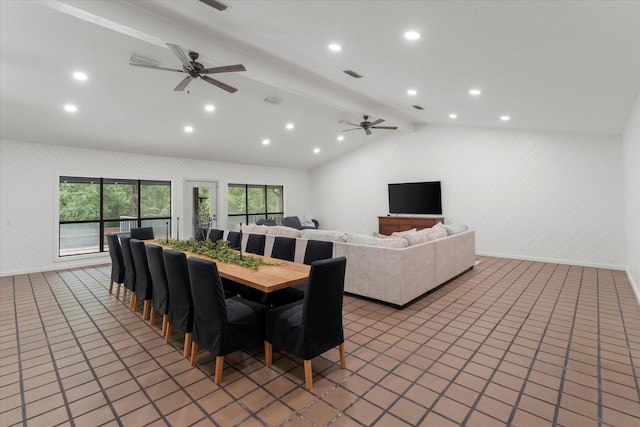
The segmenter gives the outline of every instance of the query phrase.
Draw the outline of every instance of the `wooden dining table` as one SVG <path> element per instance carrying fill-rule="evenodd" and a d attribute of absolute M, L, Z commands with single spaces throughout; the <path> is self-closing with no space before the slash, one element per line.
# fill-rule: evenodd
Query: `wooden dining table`
<path fill-rule="evenodd" d="M 253 270 L 247 267 L 243 267 L 235 264 L 225 263 L 213 258 L 208 257 L 204 255 L 185 251 L 180 251 L 185 253 L 189 257 L 196 257 L 209 260 L 216 262 L 219 273 L 221 277 L 237 282 L 266 293 L 270 293 L 282 289 L 302 283 L 308 280 L 310 269 L 309 265 L 297 263 L 269 257 L 252 254 L 243 253 L 243 256 L 249 256 L 263 259 L 273 265 L 260 265 L 257 270 Z M 166 249 L 175 250 L 168 246 L 155 241 L 149 243 L 157 245 Z"/>

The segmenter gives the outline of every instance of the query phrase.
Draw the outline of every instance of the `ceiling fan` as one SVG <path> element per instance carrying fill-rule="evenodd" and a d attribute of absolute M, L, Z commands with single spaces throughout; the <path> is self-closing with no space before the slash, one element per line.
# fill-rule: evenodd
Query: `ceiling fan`
<path fill-rule="evenodd" d="M 364 121 L 359 124 L 352 123 L 342 120 L 341 123 L 348 124 L 356 127 L 354 128 L 345 130 L 343 131 L 348 131 L 360 129 L 363 129 L 366 135 L 372 135 L 371 129 L 380 129 L 393 130 L 397 130 L 397 126 L 376 126 L 386 120 L 382 119 L 378 119 L 372 122 L 368 122 L 369 116 L 365 114 L 363 117 Z"/>
<path fill-rule="evenodd" d="M 179 58 L 183 65 L 182 70 L 157 66 L 141 62 L 139 58 L 132 57 L 128 65 L 154 69 L 184 73 L 188 74 L 174 89 L 174 91 L 183 91 L 193 79 L 200 78 L 213 85 L 232 93 L 236 92 L 237 89 L 224 83 L 210 77 L 205 74 L 212 74 L 230 72 L 246 71 L 245 67 L 241 64 L 207 68 L 197 61 L 199 55 L 197 52 L 189 51 L 188 54 L 178 45 L 167 43 L 167 45 L 174 54 Z"/>

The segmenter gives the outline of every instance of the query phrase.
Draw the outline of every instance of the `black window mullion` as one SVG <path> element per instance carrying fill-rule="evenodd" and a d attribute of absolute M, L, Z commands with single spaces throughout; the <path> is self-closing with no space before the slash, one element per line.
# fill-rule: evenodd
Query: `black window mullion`
<path fill-rule="evenodd" d="M 104 209 L 103 205 L 104 199 L 104 178 L 100 178 L 100 185 L 99 198 L 100 202 L 99 215 L 99 252 L 104 252 L 104 230 L 105 226 L 104 221 Z"/>

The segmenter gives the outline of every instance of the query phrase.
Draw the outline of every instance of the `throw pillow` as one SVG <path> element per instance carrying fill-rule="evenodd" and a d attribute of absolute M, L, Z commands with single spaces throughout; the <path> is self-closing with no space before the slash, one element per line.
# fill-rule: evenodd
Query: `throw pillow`
<path fill-rule="evenodd" d="M 416 228 L 412 228 L 412 229 L 404 231 L 397 232 L 393 232 L 390 237 L 403 238 L 405 235 L 410 234 L 417 232 L 417 230 Z"/>
<path fill-rule="evenodd" d="M 447 229 L 448 235 L 451 235 L 460 233 L 464 232 L 468 230 L 468 226 L 465 224 L 452 224 L 443 226 Z"/>

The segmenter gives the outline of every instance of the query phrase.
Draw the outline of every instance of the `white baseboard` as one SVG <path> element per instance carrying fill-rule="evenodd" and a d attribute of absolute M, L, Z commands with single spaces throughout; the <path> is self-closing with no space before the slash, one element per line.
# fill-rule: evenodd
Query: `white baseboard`
<path fill-rule="evenodd" d="M 598 268 L 616 270 L 625 270 L 625 266 L 621 265 L 604 264 L 594 263 L 587 263 L 579 261 L 556 259 L 537 257 L 526 257 L 509 254 L 498 253 L 482 252 L 476 252 L 477 255 L 482 256 L 515 259 L 538 262 L 572 265 L 586 267 Z"/>

